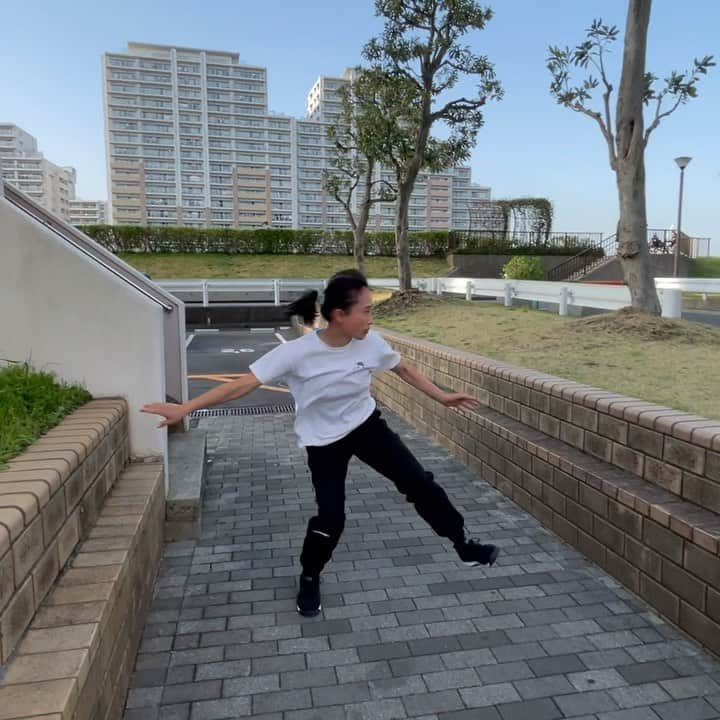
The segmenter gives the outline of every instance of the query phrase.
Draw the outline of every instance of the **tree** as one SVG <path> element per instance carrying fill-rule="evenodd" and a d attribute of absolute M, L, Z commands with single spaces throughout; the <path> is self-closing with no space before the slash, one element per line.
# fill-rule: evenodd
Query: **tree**
<path fill-rule="evenodd" d="M 395 110 L 392 125 L 386 128 L 385 143 L 386 158 L 395 171 L 397 186 L 395 230 L 400 291 L 410 290 L 412 281 L 408 237 L 409 201 L 420 170 L 437 171 L 467 160 L 483 121 L 481 109 L 488 101 L 502 97 L 501 86 L 487 57 L 475 54 L 459 41 L 469 32 L 483 29 L 492 16 L 491 10 L 482 8 L 475 0 L 375 0 L 376 15 L 384 18 L 383 34 L 367 42 L 363 53 L 378 84 L 384 87 L 384 101 Z M 477 80 L 477 91 L 469 97 L 450 99 L 446 95 L 467 75 Z M 448 132 L 447 140 L 431 138 L 431 130 L 436 123 L 444 124 Z"/>
<path fill-rule="evenodd" d="M 382 97 L 372 76 L 364 73 L 361 68 L 356 68 L 352 76 L 351 84 L 342 88 L 339 92 L 342 103 L 342 112 L 336 123 L 328 128 L 328 135 L 333 144 L 331 170 L 324 172 L 324 180 L 327 191 L 344 209 L 353 233 L 353 254 L 357 269 L 364 273 L 365 237 L 371 209 L 374 204 L 381 202 L 390 202 L 396 200 L 396 190 L 391 184 L 377 176 L 378 162 L 383 153 L 385 132 L 388 120 L 387 109 L 383 107 Z M 353 200 L 357 192 L 361 192 L 356 216 Z"/>
<path fill-rule="evenodd" d="M 650 267 L 646 233 L 647 225 L 644 154 L 650 136 L 660 122 L 697 94 L 697 82 L 715 64 L 711 56 L 693 60 L 693 70 L 682 73 L 673 71 L 661 88 L 656 87 L 657 77 L 645 71 L 647 39 L 651 0 L 629 0 L 624 42 L 623 62 L 615 112 L 614 132 L 611 109 L 611 96 L 614 88 L 607 76 L 606 56 L 619 34 L 617 27 L 605 25 L 600 19 L 594 21 L 588 30 L 586 40 L 574 48 L 549 47 L 547 66 L 552 75 L 551 93 L 561 105 L 588 116 L 597 122 L 608 147 L 610 166 L 615 173 L 619 202 L 619 221 L 617 227 L 617 250 L 634 309 L 659 316 L 661 309 Z M 570 86 L 571 65 L 585 69 L 591 66 L 598 72 L 599 79 L 589 74 L 580 85 Z M 602 85 L 602 108 L 599 112 L 588 107 L 594 91 Z M 652 119 L 646 129 L 644 125 L 644 106 L 653 106 Z"/>

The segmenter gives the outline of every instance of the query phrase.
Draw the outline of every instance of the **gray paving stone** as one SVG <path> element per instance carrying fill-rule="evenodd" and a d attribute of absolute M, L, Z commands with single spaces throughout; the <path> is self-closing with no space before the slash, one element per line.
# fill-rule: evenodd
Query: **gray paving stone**
<path fill-rule="evenodd" d="M 552 656 L 557 655 L 565 655 L 575 653 L 579 654 L 586 652 L 596 651 L 596 647 L 585 637 L 572 637 L 568 638 L 562 638 L 555 640 L 546 640 L 540 641 L 540 644 L 547 654 Z"/>
<path fill-rule="evenodd" d="M 170 658 L 170 666 L 189 665 L 194 665 L 219 661 L 223 659 L 223 647 L 210 647 L 203 649 L 198 649 L 172 652 Z"/>
<path fill-rule="evenodd" d="M 353 649 L 346 649 L 342 650 L 332 650 L 323 652 L 309 653 L 305 656 L 308 668 L 333 667 L 333 666 L 359 663 L 361 658 L 357 650 Z M 365 657 L 362 661 L 366 661 Z"/>
<path fill-rule="evenodd" d="M 273 691 L 280 689 L 280 678 L 278 674 L 268 674 L 242 678 L 234 678 L 225 680 L 223 684 L 223 697 L 231 697 L 236 696 L 251 695 Z"/>
<path fill-rule="evenodd" d="M 389 663 L 393 676 L 402 676 L 420 674 L 432 672 L 439 672 L 446 669 L 439 655 L 434 655 L 422 656 L 396 659 L 391 659 Z"/>
<path fill-rule="evenodd" d="M 502 646 L 498 648 L 493 648 L 492 651 L 499 663 L 521 660 L 527 660 L 535 658 L 545 657 L 546 653 L 542 646 L 536 642 L 524 643 L 513 645 Z"/>
<path fill-rule="evenodd" d="M 511 683 L 499 683 L 498 684 L 486 685 L 463 689 L 459 691 L 462 698 L 466 705 L 473 708 L 498 705 L 512 702 L 521 701 L 521 697 Z"/>
<path fill-rule="evenodd" d="M 593 691 L 554 697 L 555 702 L 566 717 L 571 717 L 612 711 L 618 709 L 617 705 L 610 694 L 605 691 Z"/>
<path fill-rule="evenodd" d="M 320 687 L 313 687 L 311 690 L 313 706 L 318 707 L 329 705 L 337 705 L 341 704 L 363 702 L 371 699 L 368 683 L 362 682 L 348 683 L 339 685 Z"/>
<path fill-rule="evenodd" d="M 200 701 L 192 703 L 191 714 L 191 720 L 227 720 L 242 716 L 249 716 L 251 713 L 251 703 L 249 698 L 243 697 L 236 697 L 225 699 Z"/>
<path fill-rule="evenodd" d="M 450 670 L 454 670 L 462 668 L 475 667 L 495 664 L 496 660 L 490 650 L 486 649 L 480 649 L 478 650 L 464 650 L 441 654 L 440 657 L 444 665 Z"/>
<path fill-rule="evenodd" d="M 411 675 L 403 677 L 377 679 L 371 680 L 368 684 L 372 697 L 378 699 L 401 697 L 426 693 L 429 688 L 420 675 Z"/>
<path fill-rule="evenodd" d="M 156 707 L 151 707 L 128 709 L 125 712 L 123 716 L 123 720 L 158 720 L 160 707 L 154 706 Z"/>
<path fill-rule="evenodd" d="M 260 658 L 252 658 L 251 675 L 256 676 L 305 669 L 306 665 L 304 654 L 299 653 L 297 654 L 279 655 Z"/>
<path fill-rule="evenodd" d="M 504 704 L 497 707 L 503 720 L 555 720 L 562 717 L 562 714 L 555 703 L 549 699 L 539 699 L 513 703 Z"/>
<path fill-rule="evenodd" d="M 197 680 L 203 680 L 220 679 L 244 676 L 250 675 L 251 665 L 250 660 L 244 659 L 242 660 L 234 660 L 222 662 L 203 664 L 197 666 L 195 676 Z"/>
<path fill-rule="evenodd" d="M 383 700 L 374 700 L 370 702 L 347 704 L 344 709 L 346 720 L 400 720 L 408 717 L 404 705 L 400 700 L 394 699 L 387 699 Z M 324 716 L 317 720 L 325 720 Z"/>
<path fill-rule="evenodd" d="M 184 665 L 170 668 L 168 669 L 166 678 L 165 685 L 182 684 L 192 683 L 195 678 L 195 670 L 196 666 L 190 665 Z"/>
<path fill-rule="evenodd" d="M 345 720 L 346 716 L 344 707 L 325 707 L 317 709 L 314 708 L 288 711 L 276 714 L 277 720 L 313 720 Z"/>
<path fill-rule="evenodd" d="M 252 716 L 261 713 L 286 711 L 311 707 L 312 703 L 310 691 L 306 689 L 300 690 L 292 690 L 275 692 L 253 695 L 252 702 Z"/>
<path fill-rule="evenodd" d="M 129 709 L 139 708 L 159 705 L 161 699 L 163 688 L 161 685 L 156 687 L 148 687 L 132 689 L 129 691 L 126 706 Z"/>
<path fill-rule="evenodd" d="M 444 637 L 409 641 L 407 645 L 410 651 L 414 655 L 437 654 L 447 652 L 456 651 L 462 649 L 458 640 L 455 636 L 450 635 Z"/>
<path fill-rule="evenodd" d="M 323 576 L 323 615 L 304 619 L 294 611 L 299 556 L 308 517 L 315 511 L 314 496 L 303 453 L 296 447 L 291 416 L 203 419 L 211 459 L 206 486 L 204 526 L 198 541 L 166 544 L 156 593 L 133 676 L 124 720 L 202 720 L 251 716 L 258 720 L 378 720 L 410 717 L 423 720 L 553 720 L 562 716 L 579 720 L 694 720 L 720 717 L 720 664 L 665 623 L 607 575 L 420 434 L 389 413 L 391 423 L 464 512 L 471 531 L 501 545 L 504 552 L 495 568 L 464 569 L 445 540 L 438 538 L 400 494 L 361 463 L 353 462 L 348 473 L 346 530 Z"/>
<path fill-rule="evenodd" d="M 581 653 L 577 656 L 588 669 L 601 669 L 611 667 L 618 668 L 622 666 L 635 664 L 634 659 L 623 649 L 595 651 Z"/>
<path fill-rule="evenodd" d="M 131 677 L 130 682 L 130 688 L 136 688 L 158 686 L 163 685 L 165 681 L 167 672 L 165 668 L 159 668 L 161 669 L 143 670 L 134 672 Z"/>
<path fill-rule="evenodd" d="M 451 712 L 447 712 L 438 714 L 438 720 L 501 720 L 501 717 L 497 709 L 493 707 L 484 707 L 468 710 L 463 710 Z"/>
<path fill-rule="evenodd" d="M 231 645 L 225 648 L 225 659 L 231 660 L 234 659 L 260 657 L 264 657 L 274 655 L 277 651 L 277 643 L 270 641 L 254 643 L 256 642 L 235 645 Z"/>
<path fill-rule="evenodd" d="M 160 707 L 158 720 L 188 720 L 190 716 L 190 703 L 179 703 L 177 704 L 165 705 Z"/>
<path fill-rule="evenodd" d="M 629 710 L 621 710 L 601 713 L 596 716 L 599 720 L 658 720 L 658 716 L 650 707 L 642 707 Z"/>
<path fill-rule="evenodd" d="M 463 701 L 456 690 L 445 690 L 436 692 L 422 693 L 408 697 L 403 698 L 402 701 L 408 715 L 412 717 L 434 712 L 457 710 L 463 708 Z"/>
<path fill-rule="evenodd" d="M 296 689 L 329 686 L 337 684 L 338 679 L 335 672 L 332 668 L 317 668 L 319 669 L 283 672 L 280 676 L 280 688 L 284 690 L 289 689 Z"/>
<path fill-rule="evenodd" d="M 665 680 L 671 679 L 677 677 L 678 673 L 665 662 L 661 661 L 655 662 L 639 663 L 628 665 L 618 668 L 618 672 L 624 677 L 628 684 L 637 684 Z"/>
<path fill-rule="evenodd" d="M 360 663 L 339 666 L 334 670 L 340 683 L 373 680 L 393 677 L 390 666 L 387 661 L 374 661 L 376 662 Z"/>
<path fill-rule="evenodd" d="M 623 686 L 627 684 L 625 679 L 614 669 L 604 669 L 600 670 L 590 670 L 568 674 L 567 679 L 578 691 L 599 690 Z"/>
<path fill-rule="evenodd" d="M 539 678 L 531 678 L 522 680 L 518 680 L 513 683 L 522 698 L 526 700 L 547 697 L 553 697 L 565 694 L 571 694 L 576 692 L 576 688 L 569 682 L 566 676 L 562 675 L 556 675 Z"/>
<path fill-rule="evenodd" d="M 680 700 L 652 706 L 652 709 L 664 720 L 676 720 L 681 718 L 683 720 L 717 720 L 717 715 L 716 710 L 706 701 L 700 698 Z"/>
<path fill-rule="evenodd" d="M 707 675 L 702 676 L 686 677 L 660 681 L 660 685 L 669 693 L 672 698 L 677 700 L 686 698 L 706 696 L 720 693 L 720 685 Z"/>
<path fill-rule="evenodd" d="M 424 674 L 422 677 L 429 691 L 434 691 L 458 688 L 469 687 L 479 684 L 479 678 L 474 669 L 470 668 L 458 669 L 451 671 L 446 671 Z"/>
<path fill-rule="evenodd" d="M 587 666 L 582 662 L 578 656 L 574 655 L 564 655 L 532 659 L 528 660 L 528 665 L 536 676 L 540 677 L 548 675 L 556 675 L 565 673 L 578 672 L 585 670 Z"/>
<path fill-rule="evenodd" d="M 671 700 L 670 695 L 657 683 L 647 683 L 643 684 L 615 688 L 610 690 L 609 692 L 620 708 L 629 708 L 666 702 Z"/>
<path fill-rule="evenodd" d="M 216 680 L 166 686 L 163 690 L 162 697 L 162 703 L 167 704 L 178 703 L 197 700 L 201 700 L 219 698 L 221 689 L 221 681 Z"/>
<path fill-rule="evenodd" d="M 526 661 L 520 661 L 475 668 L 483 684 L 495 684 L 503 682 L 533 678 L 533 672 Z"/>

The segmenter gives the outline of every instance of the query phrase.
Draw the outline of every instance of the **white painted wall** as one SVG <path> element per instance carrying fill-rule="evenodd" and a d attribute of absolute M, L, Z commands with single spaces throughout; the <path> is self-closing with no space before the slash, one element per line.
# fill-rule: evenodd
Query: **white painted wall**
<path fill-rule="evenodd" d="M 135 455 L 160 454 L 167 458 L 166 429 L 156 429 L 157 418 L 138 412 L 143 403 L 165 400 L 163 308 L 141 294 L 0 196 L 0 358 L 19 361 L 28 361 L 36 368 L 52 370 L 63 380 L 82 383 L 95 397 L 124 396 L 129 404 L 131 453 Z"/>

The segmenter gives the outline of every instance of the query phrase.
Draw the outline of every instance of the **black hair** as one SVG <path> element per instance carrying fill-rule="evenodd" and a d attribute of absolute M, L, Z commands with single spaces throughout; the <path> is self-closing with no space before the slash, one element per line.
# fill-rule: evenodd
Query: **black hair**
<path fill-rule="evenodd" d="M 355 303 L 359 292 L 368 286 L 367 278 L 360 272 L 353 269 L 339 271 L 331 277 L 326 286 L 320 310 L 321 315 L 330 322 L 332 310 L 341 309 L 345 311 Z M 319 294 L 315 289 L 307 292 L 288 306 L 287 311 L 289 316 L 299 315 L 305 325 L 312 325 L 317 315 L 317 305 Z"/>

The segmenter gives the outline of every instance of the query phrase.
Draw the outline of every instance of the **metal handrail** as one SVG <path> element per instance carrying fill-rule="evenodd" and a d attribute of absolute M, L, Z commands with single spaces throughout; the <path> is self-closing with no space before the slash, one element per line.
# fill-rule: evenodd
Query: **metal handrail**
<path fill-rule="evenodd" d="M 599 264 L 609 257 L 606 250 L 613 246 L 615 242 L 616 235 L 614 234 L 601 241 L 585 249 L 579 253 L 558 265 L 547 273 L 547 280 L 551 281 L 560 280 L 566 280 L 579 271 L 585 272 L 589 269 Z"/>
<path fill-rule="evenodd" d="M 0 182 L 0 189 L 3 195 L 9 202 L 29 215 L 59 236 L 64 240 L 140 293 L 149 299 L 158 304 L 167 312 L 172 312 L 177 306 L 177 299 L 161 290 L 158 292 L 155 285 L 151 288 L 141 285 L 138 279 L 139 273 L 104 250 L 100 250 L 87 244 L 89 240 L 84 234 L 72 226 L 54 217 L 51 213 L 7 182 Z M 107 253 L 107 257 L 102 256 Z"/>
<path fill-rule="evenodd" d="M 557 266 L 547 273 L 547 280 L 556 281 L 574 279 L 574 275 L 581 271 L 583 275 L 606 259 L 613 257 L 616 252 L 608 252 L 616 242 L 616 234 L 613 234 L 583 250 Z M 651 253 L 654 249 L 652 243 L 653 238 L 659 240 L 665 254 L 670 254 L 670 249 L 675 241 L 675 231 L 666 229 L 646 228 L 646 242 Z M 699 257 L 701 243 L 706 244 L 709 252 L 710 238 L 702 238 L 685 236 L 691 245 L 689 253 L 680 248 L 682 256 L 693 258 Z M 597 251 L 603 250 L 601 254 Z"/>

